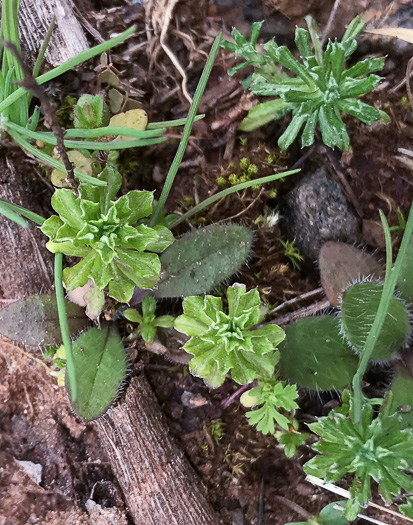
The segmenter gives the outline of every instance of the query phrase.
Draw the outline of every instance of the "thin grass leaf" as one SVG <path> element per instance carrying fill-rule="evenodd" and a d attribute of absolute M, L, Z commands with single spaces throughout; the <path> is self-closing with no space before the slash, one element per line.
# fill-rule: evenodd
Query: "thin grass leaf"
<path fill-rule="evenodd" d="M 201 98 L 204 92 L 218 52 L 222 38 L 222 33 L 219 33 L 216 37 L 200 79 L 194 95 L 193 101 L 190 108 L 184 128 L 182 137 L 174 159 L 170 168 L 160 197 L 155 208 L 149 224 L 150 228 L 155 225 L 163 209 L 177 173 L 186 149 Z"/>
<path fill-rule="evenodd" d="M 221 199 L 235 192 L 254 186 L 281 179 L 300 172 L 300 169 L 286 171 L 282 173 L 260 178 L 236 185 L 230 188 L 228 188 L 210 197 L 199 204 L 178 218 L 170 224 L 169 228 L 174 228 L 208 206 Z"/>
<path fill-rule="evenodd" d="M 410 211 L 404 234 L 396 261 L 392 270 L 392 253 L 391 236 L 385 216 L 380 209 L 380 216 L 382 221 L 386 243 L 386 272 L 383 291 L 375 319 L 368 336 L 362 352 L 358 370 L 353 379 L 354 403 L 354 418 L 355 422 L 359 422 L 361 418 L 361 414 L 363 395 L 361 389 L 361 382 L 374 349 L 375 343 L 383 326 L 400 272 L 407 249 L 413 230 L 413 204 Z"/>
<path fill-rule="evenodd" d="M 84 62 L 102 53 L 123 42 L 136 31 L 136 27 L 132 26 L 121 34 L 111 39 L 81 53 L 57 67 L 39 76 L 37 79 L 38 84 L 43 84 L 63 74 Z M 4 110 L 10 106 L 26 94 L 26 90 L 24 88 L 20 87 L 13 93 L 0 103 L 0 114 L 3 114 Z"/>
<path fill-rule="evenodd" d="M 64 139 L 64 143 L 65 147 L 81 150 L 83 149 L 92 150 L 113 150 L 130 148 L 156 144 L 166 141 L 166 137 L 159 137 L 159 133 L 164 133 L 165 129 L 144 131 L 134 130 L 130 128 L 117 127 L 113 127 L 107 135 L 121 135 L 125 129 L 128 135 L 124 134 L 123 136 L 135 136 L 139 133 L 138 137 L 143 137 L 138 140 L 123 141 L 115 140 L 107 142 L 77 141 Z M 28 137 L 37 140 L 56 146 L 57 140 L 53 133 L 37 132 L 21 127 L 9 121 L 5 124 L 7 128 L 16 130 L 20 134 Z M 130 133 L 132 130 L 133 134 Z"/>
<path fill-rule="evenodd" d="M 0 199 L 0 205 L 7 207 L 10 211 L 14 212 L 31 220 L 37 224 L 41 226 L 45 220 L 44 218 L 37 214 L 23 207 L 9 202 L 3 199 Z M 26 227 L 28 226 L 23 226 Z"/>
<path fill-rule="evenodd" d="M 66 173 L 66 169 L 64 165 L 60 162 L 38 149 L 25 140 L 17 133 L 9 129 L 9 135 L 25 150 L 26 150 L 38 159 L 45 164 L 53 167 L 65 173 Z M 76 170 L 74 170 L 75 177 L 84 182 L 97 186 L 106 186 L 106 183 L 95 178 L 84 174 Z"/>
<path fill-rule="evenodd" d="M 178 119 L 170 121 L 164 121 L 148 123 L 146 129 L 146 130 L 164 128 L 176 127 L 181 126 L 186 124 L 187 120 L 187 118 L 181 118 L 183 119 Z M 194 123 L 195 122 L 199 121 L 205 118 L 205 114 L 199 114 L 201 115 L 197 115 L 194 119 Z"/>
<path fill-rule="evenodd" d="M 42 65 L 47 48 L 50 42 L 51 37 L 55 26 L 55 17 L 53 16 L 46 34 L 42 45 L 39 51 L 33 70 L 33 77 L 35 78 L 39 75 L 40 69 Z"/>
<path fill-rule="evenodd" d="M 20 215 L 12 210 L 9 206 L 3 202 L 0 201 L 0 215 L 2 215 L 8 219 L 11 220 L 20 226 L 24 228 L 27 228 L 30 224 Z"/>
<path fill-rule="evenodd" d="M 36 106 L 34 110 L 30 121 L 27 126 L 27 129 L 31 130 L 29 131 L 34 131 L 37 127 L 40 117 L 40 111 L 39 107 Z"/>
<path fill-rule="evenodd" d="M 77 402 L 77 383 L 76 374 L 72 350 L 71 336 L 67 317 L 63 286 L 62 285 L 62 265 L 63 257 L 62 253 L 55 253 L 55 260 L 54 270 L 55 278 L 55 290 L 59 321 L 63 344 L 65 349 L 67 365 L 67 373 L 68 377 L 72 403 Z"/>

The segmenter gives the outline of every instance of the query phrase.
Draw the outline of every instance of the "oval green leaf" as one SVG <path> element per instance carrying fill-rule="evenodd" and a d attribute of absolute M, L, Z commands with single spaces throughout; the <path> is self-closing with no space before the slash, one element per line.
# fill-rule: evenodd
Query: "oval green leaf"
<path fill-rule="evenodd" d="M 72 351 L 78 391 L 77 399 L 73 404 L 73 408 L 80 417 L 86 420 L 96 419 L 106 412 L 118 395 L 121 386 L 126 376 L 127 366 L 126 352 L 117 329 L 112 325 L 106 325 L 100 329 L 93 327 L 82 334 L 77 338 L 72 347 Z"/>

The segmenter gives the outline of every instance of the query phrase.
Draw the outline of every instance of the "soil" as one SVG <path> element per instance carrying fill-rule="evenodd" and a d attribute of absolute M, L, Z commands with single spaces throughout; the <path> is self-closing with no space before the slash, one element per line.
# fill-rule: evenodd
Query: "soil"
<path fill-rule="evenodd" d="M 322 166 L 338 182 L 360 224 L 360 241 L 367 249 L 383 251 L 383 240 L 377 229 L 380 208 L 394 226 L 400 211 L 406 217 L 413 198 L 412 172 L 399 158 L 398 148 L 410 148 L 413 131 L 413 111 L 406 100 L 405 87 L 394 89 L 404 78 L 411 50 L 392 41 L 363 35 L 357 57 L 387 54 L 384 82 L 364 100 L 386 110 L 392 117 L 391 124 L 367 127 L 351 117 L 347 121 L 352 148 L 343 154 L 318 144 L 307 155 L 294 144 L 286 155 L 275 145 L 287 121 L 279 121 L 247 135 L 237 132 L 238 124 L 257 100 L 242 91 L 239 75 L 229 79 L 225 71 L 235 63 L 228 52 L 220 52 L 199 111 L 207 116 L 194 126 L 190 143 L 167 205 L 167 212 L 182 212 L 218 190 L 217 178 L 238 171 L 240 159 L 247 158 L 258 167 L 260 176 L 290 168 L 298 162 L 303 172 L 293 178 L 234 195 L 196 216 L 192 227 L 224 221 L 240 222 L 256 230 L 254 250 L 249 261 L 235 278 L 249 287 L 257 286 L 264 300 L 274 307 L 320 287 L 318 273 L 314 265 L 299 271 L 288 260 L 279 241 L 283 234 L 280 225 L 259 227 L 257 219 L 274 212 L 285 193 L 303 176 Z M 0 343 L 0 492 L 0 525 L 41 524 L 132 524 L 92 424 L 79 423 L 70 408 L 65 391 L 50 374 L 50 363 L 42 360 L 41 354 Z M 313 455 L 308 445 L 301 446 L 294 458 L 288 460 L 274 438 L 258 434 L 248 423 L 237 399 L 224 409 L 222 405 L 235 390 L 229 380 L 220 389 L 210 390 L 199 380 L 188 375 L 185 365 L 173 363 L 149 351 L 143 343 L 135 343 L 132 355 L 137 366 L 144 369 L 173 431 L 209 491 L 209 499 L 227 525 L 279 525 L 304 519 L 296 505 L 315 515 L 336 496 L 307 482 L 301 466 Z M 139 2 L 86 0 L 75 2 L 83 17 L 105 38 L 136 23 L 136 35 L 110 55 L 125 91 L 148 112 L 150 122 L 185 117 L 189 105 L 182 91 L 182 79 L 159 43 L 167 1 L 146 1 L 145 9 Z M 303 17 L 312 13 L 323 28 L 330 14 L 333 1 L 278 1 L 184 0 L 175 7 L 168 32 L 168 45 L 186 71 L 188 92 L 192 95 L 215 34 L 221 30 L 228 39 L 232 25 L 247 33 L 252 21 L 265 19 L 263 38 L 277 36 L 277 42 L 291 45 L 295 24 L 303 25 Z M 121 163 L 128 175 L 123 189 L 154 189 L 158 196 L 179 140 L 179 128 L 172 128 L 168 143 L 122 155 Z M 388 18 L 394 21 L 409 1 L 364 0 L 360 2 L 342 2 L 330 28 L 331 36 L 342 35 L 344 25 L 357 14 L 376 24 Z M 65 96 L 101 92 L 102 88 L 90 64 L 53 82 L 53 95 L 60 105 Z M 302 391 L 297 416 L 302 428 L 316 417 L 327 413 L 336 398 L 335 394 L 319 394 Z M 315 304 L 323 295 L 315 295 L 282 310 L 282 314 Z M 404 521 L 376 509 L 366 512 L 390 525 Z M 38 482 L 16 460 L 41 465 L 41 478 Z M 213 441 L 210 422 L 221 420 L 224 432 L 221 440 Z M 179 313 L 179 304 L 163 302 L 160 310 Z M 380 371 L 377 381 L 384 385 L 390 371 Z M 145 11 L 154 31 L 145 30 Z M 45 202 L 49 202 L 50 190 L 45 183 Z M 20 153 L 16 149 L 11 159 L 17 164 Z M 176 233 L 188 230 L 187 224 Z"/>

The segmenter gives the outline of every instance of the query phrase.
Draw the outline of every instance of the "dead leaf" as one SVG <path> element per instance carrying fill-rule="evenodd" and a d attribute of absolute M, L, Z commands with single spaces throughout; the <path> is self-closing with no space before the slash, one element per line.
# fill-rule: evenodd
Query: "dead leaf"
<path fill-rule="evenodd" d="M 109 126 L 114 127 L 125 127 L 136 130 L 145 130 L 148 122 L 148 118 L 147 114 L 144 110 L 140 109 L 135 109 L 122 113 L 120 113 L 112 117 L 110 121 Z M 116 140 L 134 140 L 134 137 L 118 136 Z"/>
<path fill-rule="evenodd" d="M 80 151 L 76 150 L 72 150 L 68 152 L 68 156 L 69 160 L 73 163 L 75 168 L 81 172 L 86 175 L 93 176 L 92 164 L 97 160 L 94 158 L 88 158 L 83 155 Z M 57 169 L 53 169 L 51 176 L 51 181 L 54 186 L 60 188 L 66 188 L 70 187 L 66 181 L 67 174 Z M 61 161 L 60 157 L 57 158 Z"/>
<path fill-rule="evenodd" d="M 413 29 L 410 29 L 402 27 L 386 27 L 378 29 L 366 30 L 365 32 L 373 34 L 377 34 L 383 36 L 396 37 L 409 43 L 413 43 Z"/>

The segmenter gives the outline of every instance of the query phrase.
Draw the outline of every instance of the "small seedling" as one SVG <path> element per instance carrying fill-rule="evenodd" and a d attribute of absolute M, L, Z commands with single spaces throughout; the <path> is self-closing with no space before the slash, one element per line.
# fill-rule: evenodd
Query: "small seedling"
<path fill-rule="evenodd" d="M 152 296 L 148 296 L 143 299 L 142 306 L 142 315 L 137 310 L 130 308 L 124 311 L 123 314 L 126 319 L 133 323 L 138 323 L 139 327 L 139 332 L 146 343 L 151 343 L 156 336 L 156 331 L 157 327 L 169 328 L 173 328 L 174 324 L 174 317 L 169 315 L 159 316 L 161 317 L 155 317 L 156 305 L 156 301 Z"/>
<path fill-rule="evenodd" d="M 299 431 L 299 425 L 298 421 L 294 418 L 292 418 L 289 423 L 287 431 L 281 430 L 277 430 L 274 434 L 274 436 L 280 444 L 284 446 L 284 453 L 287 458 L 292 458 L 296 453 L 298 447 L 304 444 L 309 437 L 311 437 L 309 433 Z"/>
<path fill-rule="evenodd" d="M 292 263 L 293 267 L 299 270 L 302 263 L 304 259 L 295 246 L 295 239 L 292 241 L 284 241 L 280 238 L 279 241 L 283 248 L 285 257 Z"/>
<path fill-rule="evenodd" d="M 74 107 L 74 119 L 73 119 L 75 128 L 82 129 L 82 128 L 87 129 L 97 128 L 103 126 L 107 126 L 109 122 L 109 110 L 105 103 L 104 103 L 102 95 L 91 95 L 88 94 L 81 96 Z"/>
<path fill-rule="evenodd" d="M 319 418 L 317 423 L 309 424 L 310 429 L 321 437 L 321 441 L 311 447 L 322 454 L 305 463 L 304 471 L 308 474 L 323 478 L 328 482 L 337 481 L 348 473 L 354 473 L 354 480 L 350 489 L 351 499 L 347 502 L 345 515 L 348 520 L 354 520 L 359 512 L 362 505 L 366 504 L 371 494 L 370 483 L 373 478 L 379 485 L 379 492 L 389 504 L 392 495 L 399 496 L 402 488 L 408 493 L 413 491 L 413 479 L 401 470 L 413 468 L 413 430 L 407 429 L 389 432 L 386 419 L 380 416 L 373 420 L 374 411 L 372 404 L 365 400 L 362 407 L 362 415 L 360 424 L 355 422 L 353 401 L 350 396 L 350 412 L 348 416 L 335 410 L 331 411 L 328 417 Z"/>
<path fill-rule="evenodd" d="M 207 425 L 208 428 L 210 432 L 212 440 L 217 444 L 222 440 L 225 434 L 225 423 L 220 419 L 215 419 L 210 421 Z"/>

